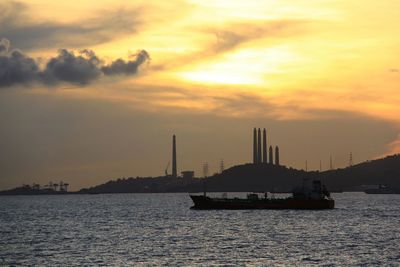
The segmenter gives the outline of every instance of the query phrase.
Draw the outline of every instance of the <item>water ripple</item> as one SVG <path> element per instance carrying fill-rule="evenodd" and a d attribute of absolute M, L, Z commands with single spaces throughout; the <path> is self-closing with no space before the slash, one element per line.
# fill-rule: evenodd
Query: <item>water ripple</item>
<path fill-rule="evenodd" d="M 38 196 L 0 196 L 0 265 L 89 266 L 147 266 L 162 265 L 183 266 L 204 265 L 225 266 L 366 266 L 398 266 L 400 259 L 400 230 L 400 195 L 368 195 L 360 193 L 334 194 L 337 204 L 337 209 L 324 211 L 279 211 L 275 210 L 215 211 L 197 211 L 188 209 L 192 204 L 187 194 L 126 194 L 92 195 Z"/>

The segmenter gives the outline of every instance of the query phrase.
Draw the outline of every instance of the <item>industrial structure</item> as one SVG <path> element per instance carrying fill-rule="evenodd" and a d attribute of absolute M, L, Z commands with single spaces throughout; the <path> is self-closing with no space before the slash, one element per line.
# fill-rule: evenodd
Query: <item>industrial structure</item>
<path fill-rule="evenodd" d="M 266 130 L 264 127 L 263 132 L 263 157 L 262 161 L 263 163 L 267 163 L 267 143 L 266 134 Z"/>
<path fill-rule="evenodd" d="M 182 171 L 181 174 L 182 174 L 182 178 L 186 179 L 190 179 L 194 178 L 194 171 Z"/>
<path fill-rule="evenodd" d="M 258 163 L 258 159 L 257 146 L 257 131 L 255 127 L 253 130 L 253 164 Z"/>
<path fill-rule="evenodd" d="M 279 166 L 280 165 L 279 162 L 279 148 L 277 145 L 275 148 L 275 165 Z"/>
<path fill-rule="evenodd" d="M 269 148 L 269 164 L 273 164 L 273 149 L 271 145 Z"/>
<path fill-rule="evenodd" d="M 169 175 L 168 173 L 169 161 L 165 170 L 165 177 L 169 177 L 178 178 L 177 163 L 177 155 L 176 140 L 176 136 L 174 133 L 172 140 L 172 175 Z M 181 177 L 186 179 L 190 179 L 194 178 L 194 171 L 191 170 L 181 171 Z"/>
<path fill-rule="evenodd" d="M 176 137 L 177 136 L 173 135 L 173 140 L 172 157 L 172 177 L 177 177 L 177 167 L 176 150 Z"/>
<path fill-rule="evenodd" d="M 264 128 L 262 132 L 262 137 L 261 134 L 261 130 L 259 127 L 258 129 L 254 128 L 253 131 L 253 162 L 254 164 L 265 163 L 274 164 L 278 166 L 280 165 L 279 157 L 279 148 L 277 145 L 275 148 L 275 164 L 274 162 L 273 147 L 269 145 L 269 151 L 268 149 L 267 136 L 267 132 L 265 128 Z"/>

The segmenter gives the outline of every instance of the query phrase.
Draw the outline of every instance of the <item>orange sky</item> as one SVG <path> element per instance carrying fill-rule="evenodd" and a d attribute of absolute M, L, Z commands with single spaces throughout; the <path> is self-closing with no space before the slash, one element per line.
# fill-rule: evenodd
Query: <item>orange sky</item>
<path fill-rule="evenodd" d="M 400 30 L 398 26 L 400 2 L 396 0 L 352 2 L 342 0 L 316 1 L 297 1 L 293 0 L 275 1 L 186 1 L 182 0 L 160 1 L 118 1 L 112 0 L 81 1 L 78 6 L 74 1 L 35 0 L 31 1 L 8 1 L 0 6 L 0 15 L 14 17 L 12 21 L 0 20 L 0 38 L 8 38 L 13 46 L 42 62 L 57 54 L 57 49 L 64 48 L 76 51 L 85 48 L 91 49 L 107 63 L 118 57 L 126 58 L 140 49 L 146 49 L 152 60 L 131 77 L 103 77 L 88 85 L 59 84 L 53 88 L 39 85 L 30 86 L 28 90 L 18 86 L 0 92 L 3 98 L 24 98 L 61 99 L 65 101 L 107 103 L 125 108 L 128 113 L 169 116 L 172 125 L 184 114 L 193 119 L 203 116 L 226 122 L 232 120 L 248 121 L 250 128 L 242 131 L 251 133 L 252 122 L 262 122 L 257 127 L 268 127 L 273 122 L 282 125 L 289 123 L 330 121 L 334 124 L 344 120 L 364 120 L 382 123 L 392 130 L 388 133 L 377 133 L 367 138 L 377 138 L 380 145 L 370 151 L 352 151 L 361 161 L 400 151 L 400 95 L 399 91 L 400 73 Z M 103 179 L 113 175 L 157 175 L 150 166 L 137 172 L 121 163 L 121 171 L 103 175 L 93 170 L 93 176 Z M 299 159 L 299 151 L 293 148 L 287 164 L 301 168 L 305 159 Z M 356 139 L 360 134 L 348 123 L 349 139 Z M 201 158 L 187 162 L 187 168 L 199 168 Z M 340 152 L 343 166 L 350 149 L 344 147 Z M 249 157 L 245 156 L 231 157 L 232 164 L 239 163 Z M 186 125 L 173 127 L 164 133 L 166 136 Z M 168 160 L 161 156 L 157 164 L 162 165 Z M 37 176 L 49 174 L 38 170 Z M 336 138 L 333 132 L 326 140 Z M 63 171 L 54 171 L 54 175 L 59 175 Z M 14 174 L 20 180 L 23 174 Z M 310 160 L 318 161 L 319 155 Z M 14 176 L 11 170 L 6 176 Z M 240 151 L 243 155 L 249 151 Z"/>

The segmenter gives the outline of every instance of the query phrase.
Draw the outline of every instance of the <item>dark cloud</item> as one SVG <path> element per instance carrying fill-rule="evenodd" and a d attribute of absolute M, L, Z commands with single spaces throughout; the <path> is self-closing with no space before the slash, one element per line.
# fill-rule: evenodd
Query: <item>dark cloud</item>
<path fill-rule="evenodd" d="M 25 4 L 15 1 L 0 2 L 0 36 L 5 36 L 11 40 L 18 47 L 26 51 L 31 49 L 44 48 L 71 47 L 79 48 L 102 43 L 109 41 L 117 37 L 135 32 L 141 24 L 141 14 L 143 13 L 141 9 L 132 9 L 122 8 L 114 10 L 107 10 L 107 12 L 102 12 L 94 17 L 73 23 L 60 23 L 49 21 L 39 21 L 30 17 L 28 8 Z"/>
<path fill-rule="evenodd" d="M 47 83 L 54 83 L 60 81 L 75 83 L 83 85 L 87 84 L 92 81 L 100 77 L 102 73 L 100 69 L 100 61 L 97 57 L 93 51 L 85 50 L 81 51 L 80 54 L 76 55 L 72 52 L 65 49 L 60 49 L 58 56 L 49 60 L 43 73 L 43 77 Z"/>
<path fill-rule="evenodd" d="M 33 81 L 38 78 L 39 71 L 39 67 L 35 60 L 31 58 L 26 56 L 17 50 L 9 51 L 9 41 L 3 38 L 0 42 L 0 87 L 10 86 L 16 83 L 25 83 Z"/>
<path fill-rule="evenodd" d="M 150 58 L 149 54 L 144 50 L 140 50 L 137 54 L 131 56 L 132 60 L 125 61 L 122 59 L 118 59 L 111 63 L 111 65 L 105 66 L 104 65 L 101 69 L 105 75 L 119 75 L 123 74 L 127 75 L 134 74 L 138 71 L 139 66 L 148 61 Z"/>
<path fill-rule="evenodd" d="M 5 87 L 17 84 L 25 84 L 33 82 L 40 82 L 49 85 L 53 85 L 62 82 L 66 82 L 81 85 L 85 85 L 103 76 L 120 75 L 133 75 L 137 73 L 140 66 L 150 60 L 149 54 L 143 49 L 136 54 L 131 56 L 129 61 L 118 59 L 114 61 L 109 65 L 104 64 L 96 55 L 93 51 L 85 49 L 76 54 L 72 51 L 64 49 L 60 49 L 58 55 L 48 60 L 43 70 L 40 69 L 39 65 L 34 59 L 27 56 L 18 50 L 10 49 L 10 42 L 6 39 L 0 40 L 0 87 Z"/>

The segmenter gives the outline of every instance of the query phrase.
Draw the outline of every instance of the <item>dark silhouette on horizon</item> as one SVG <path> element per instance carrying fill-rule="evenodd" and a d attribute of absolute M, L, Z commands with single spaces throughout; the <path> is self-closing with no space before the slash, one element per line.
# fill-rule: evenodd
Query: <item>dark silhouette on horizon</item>
<path fill-rule="evenodd" d="M 249 163 L 232 167 L 205 179 L 203 178 L 184 178 L 168 176 L 152 177 L 121 178 L 88 188 L 82 189 L 76 193 L 152 193 L 175 192 L 202 192 L 204 188 L 204 180 L 207 184 L 207 191 L 214 192 L 243 192 L 260 191 L 289 192 L 300 182 L 305 178 L 316 179 L 321 179 L 331 192 L 352 191 L 361 191 L 354 188 L 363 185 L 373 185 L 384 184 L 392 188 L 400 188 L 400 153 L 380 159 L 365 162 L 341 169 L 329 170 L 321 172 L 317 171 L 307 171 L 269 164 L 255 164 Z M 0 192 L 0 194 L 11 194 L 10 190 Z"/>
<path fill-rule="evenodd" d="M 191 192 L 202 191 L 205 183 L 208 191 L 268 191 L 289 192 L 301 181 L 305 178 L 321 180 L 332 191 L 352 190 L 363 185 L 370 185 L 385 184 L 394 188 L 400 188 L 400 154 L 387 157 L 383 159 L 365 162 L 342 169 L 323 171 L 307 171 L 290 168 L 281 165 L 279 147 L 275 145 L 275 163 L 274 159 L 274 150 L 271 144 L 269 147 L 268 164 L 265 164 L 267 160 L 266 153 L 267 143 L 266 128 L 261 139 L 261 128 L 253 128 L 253 162 L 235 166 L 225 170 L 221 167 L 221 172 L 209 177 L 206 171 L 204 179 L 194 178 L 194 171 L 188 170 L 182 172 L 182 177 L 178 177 L 177 163 L 176 135 L 172 136 L 172 175 L 168 175 L 167 168 L 165 172 L 165 176 L 153 177 L 122 178 L 99 185 L 82 189 L 76 193 L 122 193 Z M 58 184 L 50 184 L 42 190 L 39 185 L 18 187 L 10 190 L 0 191 L 0 194 L 34 194 L 67 193 L 68 184 L 62 182 Z"/>
<path fill-rule="evenodd" d="M 177 176 L 177 167 L 176 150 L 176 137 L 177 136 L 173 135 L 173 143 L 172 152 L 173 150 L 172 155 L 172 177 L 176 178 Z"/>
<path fill-rule="evenodd" d="M 206 178 L 194 178 L 186 179 L 169 177 L 143 178 L 125 178 L 107 182 L 104 184 L 81 190 L 80 193 L 123 193 L 134 192 L 139 193 L 154 192 L 203 192 L 205 180 L 207 185 L 207 191 L 214 192 L 244 192 L 259 191 L 289 192 L 305 178 L 316 179 L 321 179 L 328 189 L 333 192 L 351 191 L 355 191 L 355 187 L 368 184 L 386 184 L 391 187 L 400 188 L 400 154 L 381 159 L 365 162 L 342 169 L 330 170 L 321 172 L 317 171 L 305 171 L 272 164 L 255 164 L 249 163 L 232 167 L 210 177 Z"/>

